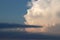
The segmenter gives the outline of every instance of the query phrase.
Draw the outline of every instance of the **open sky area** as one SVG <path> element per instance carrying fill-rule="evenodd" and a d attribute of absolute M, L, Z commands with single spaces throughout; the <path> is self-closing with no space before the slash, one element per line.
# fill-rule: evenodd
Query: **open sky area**
<path fill-rule="evenodd" d="M 0 23 L 11 23 L 22 24 L 31 25 L 35 25 L 44 26 L 41 28 L 26 28 L 27 33 L 28 32 L 29 32 L 33 33 L 31 32 L 36 33 L 38 32 L 39 34 L 40 32 L 48 34 L 59 34 L 60 36 L 60 0 L 0 0 Z"/>
<path fill-rule="evenodd" d="M 24 24 L 25 19 L 24 18 L 25 13 L 26 15 L 27 5 L 27 1 L 29 0 L 0 0 L 0 23 L 13 23 Z"/>

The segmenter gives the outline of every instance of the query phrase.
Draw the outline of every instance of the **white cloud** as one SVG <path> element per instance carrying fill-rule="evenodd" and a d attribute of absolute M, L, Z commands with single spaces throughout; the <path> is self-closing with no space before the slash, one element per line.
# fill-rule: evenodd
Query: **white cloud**
<path fill-rule="evenodd" d="M 38 1 L 34 0 L 30 0 L 32 1 L 28 3 L 30 4 L 28 5 L 33 6 L 29 9 L 27 9 L 27 13 L 28 14 L 24 15 L 26 21 L 25 24 L 32 25 L 41 25 L 45 27 L 41 28 L 39 32 L 43 32 L 45 31 L 46 32 L 50 30 L 47 28 L 52 28 L 52 26 L 56 25 L 54 24 L 59 24 L 60 23 L 59 19 L 60 21 L 60 18 L 59 18 L 55 15 L 59 13 L 56 13 L 59 11 L 60 13 L 60 0 L 36 0 Z M 30 5 L 31 2 L 32 5 Z M 36 28 L 35 30 L 37 30 Z M 43 30 L 44 31 L 42 31 L 42 30 Z M 52 31 L 52 30 L 51 29 L 51 31 Z"/>

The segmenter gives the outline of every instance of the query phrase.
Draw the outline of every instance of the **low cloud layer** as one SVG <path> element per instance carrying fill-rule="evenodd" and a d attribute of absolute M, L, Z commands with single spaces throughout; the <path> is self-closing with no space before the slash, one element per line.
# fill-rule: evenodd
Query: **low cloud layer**
<path fill-rule="evenodd" d="M 36 31 L 41 32 L 51 32 L 52 34 L 53 30 L 54 29 L 58 29 L 59 27 L 56 26 L 56 24 L 60 24 L 60 0 L 31 0 L 31 2 L 28 2 L 28 7 L 29 7 L 31 8 L 27 9 L 27 13 L 28 14 L 24 15 L 26 21 L 25 24 L 30 25 L 42 25 L 44 27 L 42 28 L 30 28 L 30 33 L 31 32 L 38 32 Z M 26 27 L 26 31 L 29 32 L 29 29 L 27 28 Z M 56 30 L 55 30 L 56 32 L 55 33 L 58 31 Z M 55 28 L 53 28 L 53 27 L 54 27 Z"/>

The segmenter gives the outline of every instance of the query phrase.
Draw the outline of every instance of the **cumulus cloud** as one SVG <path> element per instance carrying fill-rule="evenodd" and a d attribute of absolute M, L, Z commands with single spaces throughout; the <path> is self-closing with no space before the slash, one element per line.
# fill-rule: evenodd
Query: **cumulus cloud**
<path fill-rule="evenodd" d="M 24 15 L 26 21 L 25 24 L 30 25 L 42 25 L 44 27 L 42 28 L 33 28 L 35 31 L 36 33 L 36 30 L 41 30 L 37 32 L 47 32 L 51 30 L 49 29 L 53 29 L 51 31 L 54 29 L 58 29 L 59 27 L 56 28 L 55 26 L 56 24 L 60 24 L 60 20 L 59 22 L 60 18 L 60 0 L 31 0 L 31 3 L 30 1 L 28 5 L 32 7 L 28 9 L 27 8 L 27 13 L 28 14 Z M 35 32 L 31 30 L 33 29 L 29 29 L 33 32 Z M 51 27 L 54 26 L 54 28 Z M 29 32 L 28 30 L 27 32 Z M 27 29 L 26 28 L 26 30 L 27 30 Z"/>

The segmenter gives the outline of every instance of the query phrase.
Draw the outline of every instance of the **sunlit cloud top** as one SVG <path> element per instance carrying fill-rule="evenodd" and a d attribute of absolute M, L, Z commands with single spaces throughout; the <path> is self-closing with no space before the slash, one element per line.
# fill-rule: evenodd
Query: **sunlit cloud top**
<path fill-rule="evenodd" d="M 60 0 L 31 0 L 31 2 L 28 2 L 28 7 L 29 7 L 31 8 L 27 9 L 27 13 L 28 14 L 24 15 L 26 21 L 25 24 L 30 25 L 41 25 L 45 27 L 39 29 L 41 30 L 39 32 L 45 32 L 49 31 L 48 27 L 49 28 L 51 29 L 53 25 L 54 27 L 56 24 L 60 24 L 60 20 L 59 22 L 60 18 Z M 37 30 L 36 28 L 35 30 Z M 31 29 L 30 28 L 30 30 L 31 30 Z M 44 31 L 42 31 L 42 30 L 43 30 Z"/>

